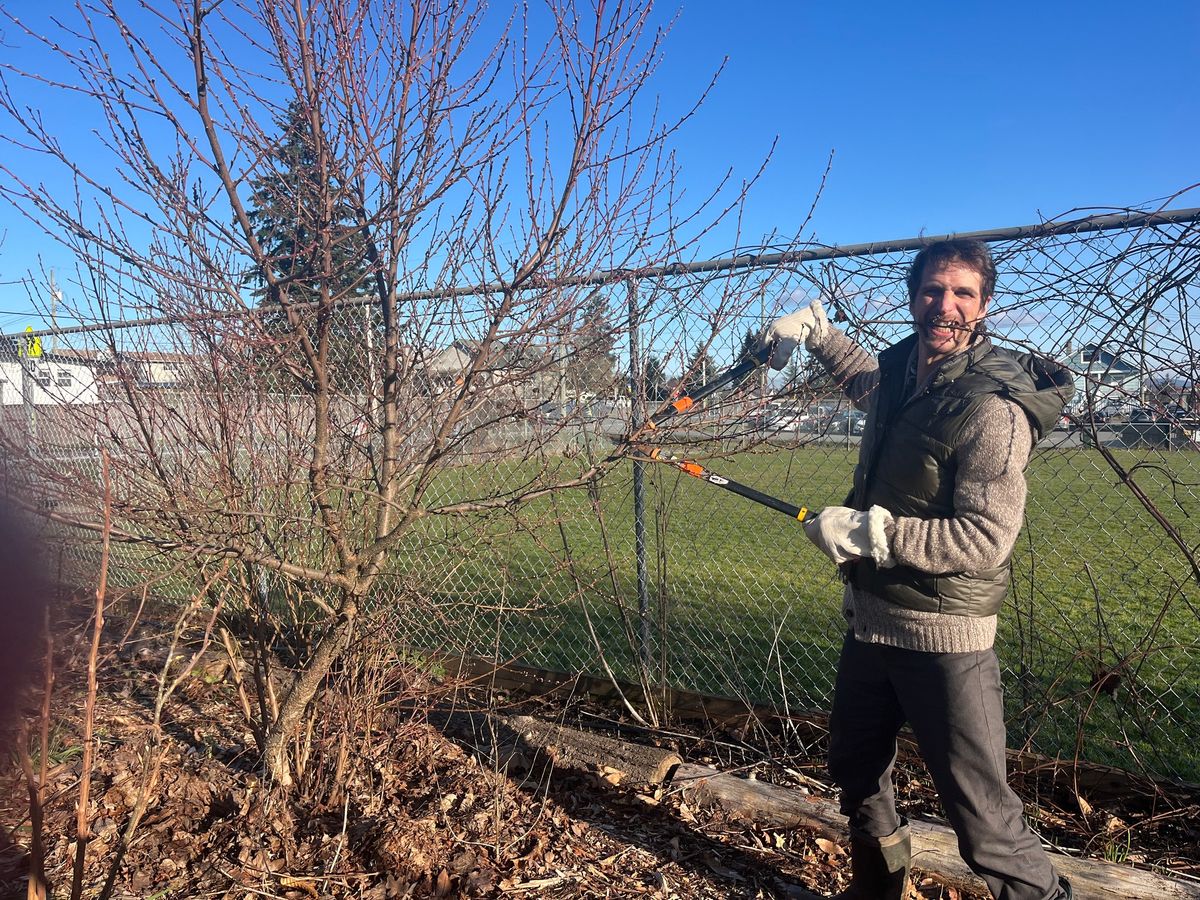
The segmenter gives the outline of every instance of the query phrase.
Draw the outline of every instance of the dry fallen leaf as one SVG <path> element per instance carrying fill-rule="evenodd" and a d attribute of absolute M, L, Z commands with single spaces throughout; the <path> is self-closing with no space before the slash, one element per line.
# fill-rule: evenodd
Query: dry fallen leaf
<path fill-rule="evenodd" d="M 817 838 L 815 842 L 818 848 L 823 852 L 832 856 L 838 856 L 844 854 L 842 848 L 835 842 L 825 838 Z"/>
<path fill-rule="evenodd" d="M 715 874 L 725 879 L 739 882 L 745 880 L 741 874 L 734 870 L 721 864 L 713 857 L 705 857 L 705 865 Z"/>
<path fill-rule="evenodd" d="M 451 887 L 451 882 L 449 874 L 447 870 L 443 867 L 440 871 L 435 884 L 435 896 L 446 896 L 450 893 Z"/>
<path fill-rule="evenodd" d="M 681 850 L 680 839 L 678 835 L 672 837 L 668 843 L 670 848 L 668 854 L 671 859 L 677 861 L 681 858 Z"/>

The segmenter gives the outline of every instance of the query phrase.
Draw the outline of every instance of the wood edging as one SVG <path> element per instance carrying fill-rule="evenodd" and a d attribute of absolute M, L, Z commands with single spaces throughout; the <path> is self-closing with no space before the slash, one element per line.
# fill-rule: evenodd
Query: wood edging
<path fill-rule="evenodd" d="M 441 660 L 449 677 L 532 696 L 585 695 L 593 699 L 619 702 L 622 696 L 636 707 L 645 708 L 646 698 L 641 685 L 579 673 L 568 673 L 511 662 L 497 662 L 472 656 L 445 655 Z M 1055 758 L 1025 750 L 1008 749 L 1006 753 L 1010 772 L 1028 776 L 1048 775 L 1093 802 L 1160 795 L 1188 802 L 1200 802 L 1200 785 L 1179 781 L 1151 778 L 1114 767 L 1087 761 Z M 828 734 L 828 713 L 809 711 L 782 711 L 773 705 L 711 695 L 670 687 L 654 687 L 655 701 L 666 708 L 668 714 L 682 719 L 715 723 L 735 733 L 757 723 L 781 723 L 811 739 L 825 739 Z M 902 751 L 917 755 L 916 743 L 906 730 L 899 737 Z"/>

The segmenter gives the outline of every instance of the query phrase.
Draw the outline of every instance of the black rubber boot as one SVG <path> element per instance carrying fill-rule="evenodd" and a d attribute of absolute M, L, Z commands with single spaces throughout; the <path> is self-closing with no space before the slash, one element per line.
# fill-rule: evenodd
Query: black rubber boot
<path fill-rule="evenodd" d="M 847 890 L 835 896 L 834 900 L 904 900 L 911 859 L 911 836 L 906 821 L 902 820 L 902 824 L 890 835 L 883 838 L 876 838 L 852 828 L 850 837 L 852 882 Z"/>

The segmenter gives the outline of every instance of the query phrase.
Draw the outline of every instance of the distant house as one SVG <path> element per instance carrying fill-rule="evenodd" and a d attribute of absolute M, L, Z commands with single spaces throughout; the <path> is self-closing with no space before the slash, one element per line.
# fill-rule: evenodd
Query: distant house
<path fill-rule="evenodd" d="M 1126 361 L 1119 356 L 1093 343 L 1081 347 L 1069 356 L 1066 362 L 1071 371 L 1075 374 L 1077 391 L 1071 405 L 1074 410 L 1082 409 L 1090 402 L 1093 409 L 1098 410 L 1107 406 L 1129 406 L 1135 403 L 1142 387 L 1142 374 L 1139 368 Z"/>
<path fill-rule="evenodd" d="M 72 350 L 42 353 L 35 357 L 23 355 L 16 341 L 9 339 L 0 348 L 0 406 L 20 405 L 29 402 L 36 406 L 93 404 L 99 402 L 99 382 L 105 363 L 91 355 Z"/>
<path fill-rule="evenodd" d="M 428 362 L 424 369 L 426 377 L 432 385 L 443 386 L 454 383 L 468 369 L 478 350 L 478 346 L 473 342 L 456 340 L 449 346 L 435 354 Z"/>
<path fill-rule="evenodd" d="M 551 397 L 560 374 L 542 351 L 531 348 L 519 348 L 493 344 L 488 362 L 479 370 L 479 378 L 483 384 L 499 385 L 508 383 L 521 386 L 522 395 L 529 399 L 533 398 L 544 399 Z M 429 385 L 436 390 L 459 383 L 480 352 L 480 345 L 475 341 L 456 340 L 449 346 L 435 353 L 425 365 L 424 370 Z"/>
<path fill-rule="evenodd" d="M 118 358 L 120 364 L 130 367 L 137 385 L 143 388 L 169 388 L 181 386 L 194 380 L 192 373 L 197 363 L 197 358 L 186 354 L 154 351 L 145 351 L 134 353 L 121 353 Z"/>

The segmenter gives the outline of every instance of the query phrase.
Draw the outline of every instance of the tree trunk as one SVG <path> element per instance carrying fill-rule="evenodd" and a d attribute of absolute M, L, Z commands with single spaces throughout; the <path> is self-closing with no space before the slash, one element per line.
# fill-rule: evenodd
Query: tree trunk
<path fill-rule="evenodd" d="M 341 657 L 351 640 L 355 626 L 356 604 L 349 600 L 331 627 L 318 642 L 308 663 L 291 685 L 280 706 L 279 714 L 266 735 L 263 762 L 271 778 L 284 787 L 290 787 L 292 783 L 291 770 L 287 755 L 287 739 L 294 733 L 310 703 L 334 665 Z"/>

